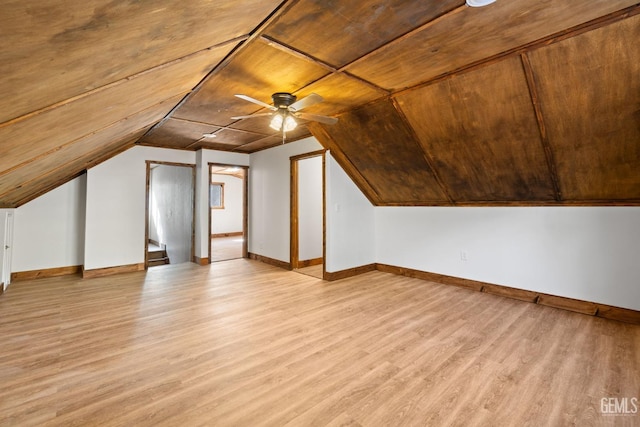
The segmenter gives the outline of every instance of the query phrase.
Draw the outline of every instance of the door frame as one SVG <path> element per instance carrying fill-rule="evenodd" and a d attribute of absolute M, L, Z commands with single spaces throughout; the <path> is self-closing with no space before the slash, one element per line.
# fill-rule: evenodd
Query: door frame
<path fill-rule="evenodd" d="M 323 277 L 326 277 L 326 170 L 326 149 L 316 151 L 290 157 L 290 256 L 290 262 L 291 270 L 307 266 L 301 264 L 299 258 L 299 210 L 298 206 L 299 200 L 299 187 L 298 183 L 299 167 L 298 162 L 305 159 L 317 157 L 322 158 L 322 223 L 323 230 L 322 231 L 322 241 Z"/>
<path fill-rule="evenodd" d="M 196 194 L 196 165 L 194 164 L 171 162 L 148 160 L 146 160 L 146 179 L 145 202 L 145 227 L 144 258 L 144 269 L 148 271 L 149 263 L 148 253 L 149 231 L 149 207 L 150 183 L 151 165 L 159 165 L 185 167 L 191 168 L 192 172 L 192 191 L 193 189 L 192 204 L 191 244 L 190 255 L 190 262 L 195 262 L 195 218 Z"/>
<path fill-rule="evenodd" d="M 208 257 L 208 263 L 212 264 L 211 255 L 212 214 L 211 211 L 211 196 L 209 188 L 212 182 L 213 173 L 212 172 L 212 167 L 225 167 L 238 168 L 243 170 L 243 185 L 242 220 L 243 235 L 242 258 L 248 258 L 248 242 L 249 238 L 248 219 L 248 200 L 249 178 L 249 166 L 235 164 L 231 164 L 215 162 L 209 162 L 208 165 L 207 199 L 208 219 L 207 249 Z"/>

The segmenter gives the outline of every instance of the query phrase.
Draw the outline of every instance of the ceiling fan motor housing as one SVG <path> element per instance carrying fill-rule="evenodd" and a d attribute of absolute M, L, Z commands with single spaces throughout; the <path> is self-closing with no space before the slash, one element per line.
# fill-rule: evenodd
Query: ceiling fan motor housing
<path fill-rule="evenodd" d="M 291 93 L 281 92 L 277 92 L 272 95 L 273 105 L 278 108 L 286 108 L 291 105 L 296 101 L 297 97 Z"/>

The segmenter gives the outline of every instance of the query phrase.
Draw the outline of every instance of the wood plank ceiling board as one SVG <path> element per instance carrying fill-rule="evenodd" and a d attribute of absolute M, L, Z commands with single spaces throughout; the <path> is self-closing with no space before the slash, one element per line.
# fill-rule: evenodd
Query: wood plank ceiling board
<path fill-rule="evenodd" d="M 312 93 L 316 93 L 324 98 L 324 102 L 311 106 L 303 111 L 314 114 L 329 115 L 334 115 L 365 104 L 388 95 L 385 91 L 378 90 L 371 86 L 364 83 L 359 80 L 344 74 L 338 73 L 333 73 L 309 85 L 302 90 L 296 93 L 298 100 Z"/>
<path fill-rule="evenodd" d="M 640 14 L 630 18 L 528 53 L 534 72 L 535 81 L 540 95 L 542 110 L 549 140 L 556 160 L 562 193 L 566 199 L 581 201 L 589 200 L 611 202 L 631 200 L 640 201 L 640 43 Z"/>
<path fill-rule="evenodd" d="M 425 157 L 422 149 L 411 130 L 389 100 L 383 99 L 339 116 L 338 124 L 320 126 L 335 144 L 326 144 L 325 136 L 312 130 L 320 142 L 333 152 L 337 149 L 354 165 L 371 188 L 375 191 L 376 195 L 366 194 L 370 200 L 378 200 L 380 204 L 426 205 L 439 204 L 448 204 L 448 200 L 436 179 Z"/>
<path fill-rule="evenodd" d="M 44 180 L 53 181 L 54 175 L 65 183 L 67 174 L 76 173 L 68 166 L 78 160 L 82 162 L 91 161 L 106 151 L 111 152 L 117 147 L 118 141 L 128 141 L 134 136 L 141 137 L 140 129 L 146 130 L 154 123 L 160 120 L 175 103 L 179 101 L 180 97 L 175 97 L 145 110 L 77 140 L 55 149 L 26 163 L 6 173 L 0 174 L 0 202 L 4 202 L 8 199 L 22 198 L 9 193 L 15 192 L 23 187 L 36 187 L 33 191 L 37 193 L 38 187 L 37 183 L 43 184 Z"/>
<path fill-rule="evenodd" d="M 377 206 L 381 204 L 379 196 L 373 187 L 370 185 L 362 174 L 346 156 L 336 142 L 326 130 L 327 126 L 323 125 L 318 122 L 310 122 L 308 126 L 313 135 L 338 163 L 373 206 Z"/>
<path fill-rule="evenodd" d="M 172 61 L 249 33 L 257 26 L 280 4 L 281 0 L 222 0 L 213 2 L 206 0 L 191 0 L 187 3 L 177 0 L 107 2 L 96 0 L 61 0 L 33 1 L 9 0 L 4 2 L 0 16 L 0 37 L 4 46 L 0 51 L 0 94 L 0 123 Z"/>
<path fill-rule="evenodd" d="M 230 118 L 237 115 L 248 115 L 261 110 L 260 106 L 235 97 L 234 94 L 244 94 L 271 105 L 271 95 L 275 92 L 294 92 L 329 73 L 326 69 L 314 63 L 271 46 L 265 41 L 257 39 L 235 56 L 232 62 L 205 82 L 197 92 L 174 113 L 173 117 L 225 126 L 235 121 Z"/>
<path fill-rule="evenodd" d="M 405 33 L 452 9 L 463 5 L 465 1 L 457 0 L 434 1 L 414 0 L 395 0 L 385 1 L 375 0 L 343 1 L 301 0 L 286 12 L 273 24 L 267 28 L 265 35 L 295 49 L 306 53 L 334 67 L 338 68 L 354 60 Z"/>
<path fill-rule="evenodd" d="M 237 147 L 234 151 L 245 153 L 250 153 L 281 145 L 282 141 L 281 137 L 273 136 L 268 136 L 254 142 L 241 146 Z"/>
<path fill-rule="evenodd" d="M 204 134 L 213 133 L 221 128 L 203 123 L 187 121 L 178 119 L 169 118 L 160 126 L 150 132 L 137 142 L 141 145 L 148 145 L 160 147 L 184 149 L 202 139 Z"/>
<path fill-rule="evenodd" d="M 272 116 L 257 116 L 249 119 L 239 120 L 229 125 L 229 128 L 246 131 L 254 133 L 261 134 L 264 136 L 269 135 L 273 135 L 277 132 L 269 127 Z M 263 113 L 269 112 L 265 109 L 260 111 Z"/>
<path fill-rule="evenodd" d="M 88 96 L 80 97 L 70 102 L 34 115 L 0 125 L 0 143 L 3 155 L 0 159 L 0 172 L 16 166 L 48 151 L 89 134 L 165 100 L 188 92 L 222 58 L 227 48 L 200 53 L 148 73 L 141 74 L 131 79 L 126 79 L 97 91 Z M 167 112 L 172 109 L 168 107 Z"/>
<path fill-rule="evenodd" d="M 636 0 L 594 0 L 587 3 L 580 0 L 552 0 L 541 2 L 526 0 L 499 1 L 482 8 L 461 8 L 424 26 L 418 30 L 387 45 L 345 67 L 346 71 L 386 89 L 395 91 L 414 86 L 472 64 L 503 53 L 586 22 L 635 4 Z"/>
<path fill-rule="evenodd" d="M 247 144 L 258 140 L 263 138 L 268 135 L 262 134 L 237 130 L 227 128 L 219 131 L 216 135 L 215 141 L 210 141 L 219 144 L 223 144 L 230 147 L 231 149 L 237 146 Z"/>
<path fill-rule="evenodd" d="M 204 138 L 195 144 L 190 148 L 194 150 L 205 149 L 223 151 L 235 151 L 239 147 L 233 145 L 221 143 L 216 143 L 214 139 Z"/>
<path fill-rule="evenodd" d="M 419 138 L 424 150 L 433 160 L 432 164 L 454 202 L 535 201 L 555 201 L 555 194 L 526 80 L 519 57 L 511 57 L 503 61 L 414 90 L 408 91 L 397 97 L 398 103 Z"/>
<path fill-rule="evenodd" d="M 14 207 L 20 206 L 63 184 L 80 175 L 88 169 L 134 146 L 135 141 L 143 135 L 150 127 L 150 126 L 128 133 L 120 139 L 108 139 L 108 142 L 94 150 L 90 155 L 75 158 L 70 160 L 68 159 L 63 160 L 60 167 L 53 169 L 47 173 L 36 177 L 26 185 L 15 189 L 6 195 L 0 198 L 0 204 L 7 203 Z"/>

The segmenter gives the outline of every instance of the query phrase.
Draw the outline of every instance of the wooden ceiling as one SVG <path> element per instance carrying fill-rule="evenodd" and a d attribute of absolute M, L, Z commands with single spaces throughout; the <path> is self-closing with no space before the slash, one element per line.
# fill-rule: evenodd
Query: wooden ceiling
<path fill-rule="evenodd" d="M 80 0 L 8 1 L 0 15 L 0 76 L 0 207 L 17 207 L 75 177 L 88 168 L 136 144 L 192 150 L 204 148 L 250 153 L 283 143 L 264 117 L 239 120 L 230 117 L 265 112 L 261 107 L 234 97 L 238 92 L 268 103 L 273 92 L 289 91 L 301 98 L 315 91 L 326 100 L 304 111 L 340 118 L 334 126 L 305 121 L 286 138 L 289 142 L 313 134 L 334 156 L 375 205 L 640 205 L 640 42 L 640 2 L 617 0 L 550 0 L 546 1 L 502 0 L 483 8 L 469 8 L 461 0 L 357 0 L 345 2 L 318 0 L 220 0 L 158 0 L 153 2 Z"/>

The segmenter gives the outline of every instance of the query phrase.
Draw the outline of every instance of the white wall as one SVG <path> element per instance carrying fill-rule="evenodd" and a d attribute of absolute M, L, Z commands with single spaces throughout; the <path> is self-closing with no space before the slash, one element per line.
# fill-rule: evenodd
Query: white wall
<path fill-rule="evenodd" d="M 376 240 L 377 262 L 567 297 L 640 310 L 640 207 L 502 207 L 480 208 L 378 207 L 376 211 Z"/>
<path fill-rule="evenodd" d="M 323 167 L 322 155 L 310 158 L 302 159 L 298 161 L 298 247 L 299 252 L 298 255 L 299 260 L 311 260 L 323 257 L 323 176 L 322 165 Z"/>
<path fill-rule="evenodd" d="M 290 157 L 322 149 L 321 145 L 313 137 L 308 138 L 254 153 L 251 156 L 249 183 L 250 187 L 249 194 L 249 252 L 285 262 L 290 262 Z"/>
<path fill-rule="evenodd" d="M 376 262 L 375 244 L 376 240 L 375 231 L 375 219 L 374 208 L 371 204 L 339 165 L 332 156 L 326 155 L 326 212 L 327 230 L 326 253 L 326 271 L 333 272 L 344 270 Z"/>
<path fill-rule="evenodd" d="M 192 167 L 171 165 L 157 165 L 150 170 L 149 199 L 149 238 L 155 240 L 161 244 L 166 245 L 166 250 L 171 264 L 177 264 L 191 261 L 192 242 L 194 185 L 194 172 Z"/>
<path fill-rule="evenodd" d="M 212 182 L 224 183 L 224 209 L 211 209 L 211 214 L 212 218 L 211 225 L 211 234 L 234 233 L 243 231 L 243 204 L 244 184 L 242 179 L 233 176 L 220 174 L 212 174 Z"/>
<path fill-rule="evenodd" d="M 84 236 L 86 192 L 86 176 L 83 175 L 23 205 L 15 210 L 12 263 L 11 272 L 17 272 L 71 266 L 84 265 Z"/>

